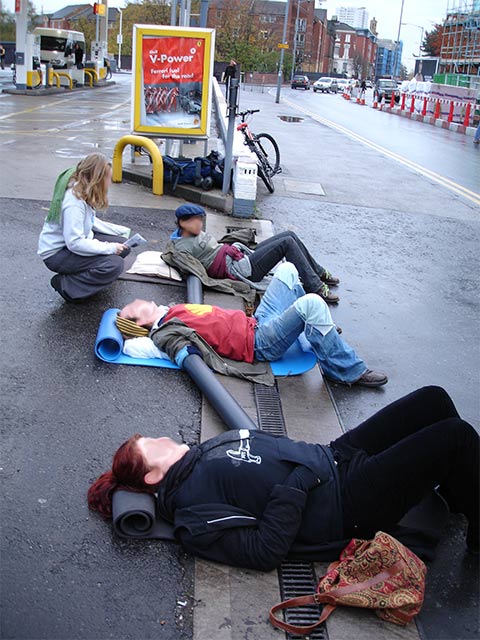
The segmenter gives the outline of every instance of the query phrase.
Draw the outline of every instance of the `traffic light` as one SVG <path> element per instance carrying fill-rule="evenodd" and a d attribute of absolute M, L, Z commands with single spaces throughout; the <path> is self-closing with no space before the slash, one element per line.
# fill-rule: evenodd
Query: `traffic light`
<path fill-rule="evenodd" d="M 95 15 L 104 16 L 106 15 L 106 5 L 99 3 L 95 3 L 93 6 L 93 11 Z"/>

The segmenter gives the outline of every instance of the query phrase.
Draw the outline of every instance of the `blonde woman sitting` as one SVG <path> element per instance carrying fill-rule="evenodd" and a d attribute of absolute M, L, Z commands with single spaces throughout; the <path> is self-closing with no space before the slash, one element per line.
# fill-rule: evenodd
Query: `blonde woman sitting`
<path fill-rule="evenodd" d="M 92 153 L 80 161 L 76 167 L 67 170 L 60 175 L 57 180 L 51 205 L 39 238 L 38 253 L 48 268 L 57 274 L 51 278 L 51 286 L 68 302 L 76 302 L 88 298 L 108 286 L 117 279 L 123 270 L 123 258 L 131 251 L 124 243 L 130 232 L 129 228 L 100 220 L 96 216 L 96 209 L 105 209 L 108 205 L 108 190 L 111 183 L 111 165 L 107 158 L 99 153 Z"/>

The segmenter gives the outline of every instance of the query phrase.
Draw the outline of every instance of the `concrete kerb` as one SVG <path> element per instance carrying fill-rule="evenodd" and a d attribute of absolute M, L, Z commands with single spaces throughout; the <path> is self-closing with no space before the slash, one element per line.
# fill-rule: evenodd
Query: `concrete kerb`
<path fill-rule="evenodd" d="M 224 566 L 211 562 L 195 559 L 195 602 L 193 628 L 193 640 L 236 640 L 247 637 L 253 640 L 278 640 L 279 634 L 268 621 L 268 613 L 271 606 L 281 600 L 277 571 L 264 573 Z M 288 434 L 293 439 L 326 443 L 342 434 L 342 428 L 325 382 L 318 367 L 303 375 L 276 379 Z M 400 628 L 377 619 L 371 611 L 344 608 L 334 613 L 327 623 L 328 640 L 345 640 L 353 637 L 357 640 L 420 640 L 415 624 Z M 252 384 L 241 380 L 222 376 L 221 382 L 239 402 L 250 417 L 257 423 L 257 417 Z M 224 431 L 224 426 L 207 401 L 202 400 L 201 441 L 206 440 Z M 206 220 L 207 230 L 216 237 L 222 237 L 232 219 L 220 214 L 209 214 Z M 231 308 L 242 308 L 242 303 L 239 298 L 205 290 L 205 302 Z M 274 231 L 270 220 L 244 219 L 240 226 L 256 229 L 258 242 L 272 235 Z M 319 562 L 316 566 L 317 577 L 323 576 L 328 566 Z"/>

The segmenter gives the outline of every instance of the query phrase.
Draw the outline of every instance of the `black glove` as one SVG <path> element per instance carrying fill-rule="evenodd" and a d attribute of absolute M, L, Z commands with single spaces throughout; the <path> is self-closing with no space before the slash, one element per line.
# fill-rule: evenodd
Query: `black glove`
<path fill-rule="evenodd" d="M 129 247 L 125 247 L 119 255 L 120 257 L 124 258 L 130 254 L 131 250 L 131 248 Z"/>
<path fill-rule="evenodd" d="M 318 476 L 318 473 L 312 470 L 308 467 L 300 464 L 296 466 L 294 470 L 290 474 L 285 481 L 285 485 L 294 488 L 298 489 L 306 493 L 317 486 L 322 482 Z"/>

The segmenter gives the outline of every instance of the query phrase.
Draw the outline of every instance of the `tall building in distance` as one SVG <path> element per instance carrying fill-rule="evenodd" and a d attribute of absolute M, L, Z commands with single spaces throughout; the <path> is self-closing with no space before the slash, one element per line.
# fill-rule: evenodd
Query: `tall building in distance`
<path fill-rule="evenodd" d="M 400 77 L 400 71 L 403 47 L 403 43 L 401 40 L 397 46 L 397 42 L 389 39 L 378 39 L 377 46 L 375 69 L 375 78 L 388 77 Z"/>
<path fill-rule="evenodd" d="M 365 7 L 355 8 L 357 7 L 337 7 L 336 12 L 336 17 L 338 21 L 346 24 L 352 27 L 360 29 L 369 29 L 369 14 Z"/>

